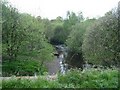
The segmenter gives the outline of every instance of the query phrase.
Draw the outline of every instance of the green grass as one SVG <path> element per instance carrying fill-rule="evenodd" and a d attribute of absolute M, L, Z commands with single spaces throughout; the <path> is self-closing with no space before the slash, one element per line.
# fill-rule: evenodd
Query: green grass
<path fill-rule="evenodd" d="M 69 71 L 64 75 L 58 74 L 58 78 L 55 80 L 47 80 L 46 78 L 38 77 L 38 78 L 33 80 L 27 79 L 17 79 L 13 77 L 9 80 L 3 80 L 2 83 L 2 87 L 5 88 L 117 88 L 118 84 L 118 70 L 114 68 L 115 69 L 96 69 L 93 68 L 89 69 L 85 69 L 84 71 L 76 70 L 78 69 L 73 69 Z"/>

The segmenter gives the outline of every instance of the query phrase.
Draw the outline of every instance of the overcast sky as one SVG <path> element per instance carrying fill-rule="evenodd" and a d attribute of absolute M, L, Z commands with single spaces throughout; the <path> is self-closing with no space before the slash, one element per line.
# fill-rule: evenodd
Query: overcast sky
<path fill-rule="evenodd" d="M 21 12 L 24 13 L 28 13 L 35 16 L 41 16 L 43 18 L 55 19 L 58 16 L 60 16 L 64 18 L 66 17 L 66 13 L 68 10 L 77 13 L 82 10 L 84 17 L 89 17 L 89 18 L 102 16 L 107 12 L 113 8 L 118 6 L 117 5 L 120 0 L 8 0 L 9 2 Z"/>

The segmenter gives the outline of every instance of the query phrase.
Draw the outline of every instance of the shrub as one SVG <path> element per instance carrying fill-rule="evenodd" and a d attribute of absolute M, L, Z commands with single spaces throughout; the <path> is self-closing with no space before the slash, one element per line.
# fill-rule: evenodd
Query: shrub
<path fill-rule="evenodd" d="M 93 68 L 89 69 L 85 69 L 82 71 L 76 69 L 72 70 L 72 69 L 69 71 L 64 75 L 58 75 L 58 82 L 64 85 L 65 86 L 70 87 L 68 86 L 73 85 L 74 87 L 85 88 L 109 88 L 107 87 L 113 88 L 117 88 L 118 82 L 118 73 L 117 69 L 112 69 L 114 70 L 108 69 L 98 69 L 100 68 L 96 69 Z"/>
<path fill-rule="evenodd" d="M 80 73 L 81 73 L 81 71 L 76 69 L 72 69 L 65 74 L 66 75 L 59 74 L 58 78 L 58 82 L 62 84 L 67 84 L 67 85 L 71 84 L 76 85 L 81 83 L 82 81 L 82 77 Z"/>
<path fill-rule="evenodd" d="M 83 82 L 81 85 L 81 87 L 85 88 L 83 87 L 99 88 L 97 87 L 104 88 L 109 88 L 107 87 L 112 88 L 117 88 L 118 84 L 118 79 L 117 81 L 118 77 L 118 73 L 117 69 L 112 70 L 110 69 L 96 69 L 92 68 L 90 69 L 86 69 L 82 74 L 81 72 L 82 76 L 84 76 L 83 80 L 82 78 Z"/>
<path fill-rule="evenodd" d="M 35 72 L 36 73 L 39 73 L 40 71 L 40 67 L 41 67 L 39 62 L 35 60 L 17 60 L 19 61 L 15 60 L 17 61 L 10 61 L 12 62 L 5 61 L 3 62 L 2 67 L 2 75 L 5 76 L 10 76 L 14 75 L 19 76 L 25 76 L 29 75 L 33 76 Z M 42 66 L 41 72 L 43 72 L 47 71 L 44 66 L 43 68 Z"/>

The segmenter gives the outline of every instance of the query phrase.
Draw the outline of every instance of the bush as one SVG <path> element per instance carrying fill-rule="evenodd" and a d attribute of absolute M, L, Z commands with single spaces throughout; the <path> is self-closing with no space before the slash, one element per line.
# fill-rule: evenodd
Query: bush
<path fill-rule="evenodd" d="M 62 84 L 67 84 L 67 85 L 71 84 L 75 85 L 80 84 L 82 80 L 81 75 L 80 76 L 81 71 L 74 69 L 72 69 L 69 71 L 64 75 L 59 75 L 58 78 L 58 82 Z"/>
<path fill-rule="evenodd" d="M 19 60 L 17 61 L 18 60 L 14 61 L 8 62 L 10 61 L 4 61 L 2 65 L 2 75 L 5 76 L 10 76 L 14 75 L 19 76 L 28 76 L 26 75 L 32 76 L 36 73 L 43 72 L 47 71 L 45 67 L 41 67 L 39 62 L 35 60 Z M 40 68 L 42 68 L 41 70 L 40 72 Z"/>
<path fill-rule="evenodd" d="M 58 82 L 64 85 L 65 86 L 66 84 L 68 88 L 71 84 L 72 85 L 75 87 L 84 88 L 109 88 L 107 87 L 113 88 L 117 88 L 118 84 L 118 79 L 117 81 L 118 77 L 118 72 L 115 68 L 114 70 L 108 69 L 98 69 L 100 68 L 96 69 L 93 68 L 89 69 L 85 69 L 82 71 L 76 69 L 68 71 L 65 75 L 59 75 L 58 78 Z"/>

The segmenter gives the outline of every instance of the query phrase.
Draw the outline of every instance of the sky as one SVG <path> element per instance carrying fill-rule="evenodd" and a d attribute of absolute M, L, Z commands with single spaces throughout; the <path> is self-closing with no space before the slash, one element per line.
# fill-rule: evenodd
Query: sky
<path fill-rule="evenodd" d="M 28 13 L 34 16 L 41 16 L 43 18 L 54 19 L 59 16 L 63 17 L 64 19 L 66 16 L 66 12 L 68 11 L 72 11 L 76 13 L 80 12 L 80 11 L 82 12 L 84 17 L 88 17 L 91 18 L 95 17 L 96 18 L 104 15 L 105 13 L 114 8 L 118 6 L 117 5 L 120 0 L 8 0 L 8 3 L 9 1 L 11 5 L 12 3 L 12 6 L 17 8 L 21 13 Z"/>

